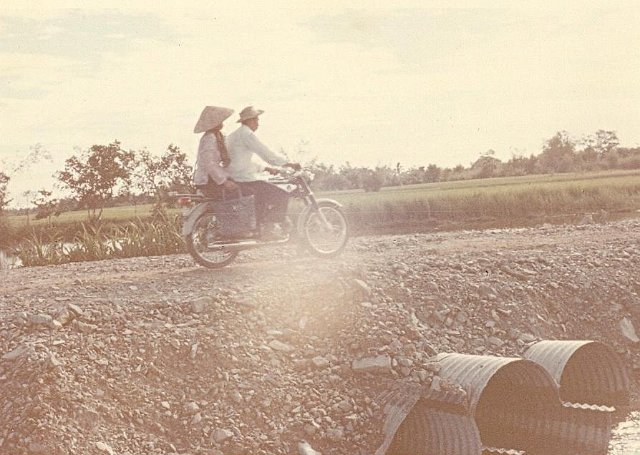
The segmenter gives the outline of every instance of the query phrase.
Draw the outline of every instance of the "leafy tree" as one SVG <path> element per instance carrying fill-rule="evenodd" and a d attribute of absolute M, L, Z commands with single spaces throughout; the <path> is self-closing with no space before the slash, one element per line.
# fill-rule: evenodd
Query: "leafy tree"
<path fill-rule="evenodd" d="M 400 181 L 404 184 L 415 184 L 424 182 L 425 178 L 425 166 L 420 166 L 416 168 L 413 167 L 408 169 L 400 174 Z"/>
<path fill-rule="evenodd" d="M 640 147 L 633 148 L 619 148 L 616 150 L 620 157 L 619 166 L 624 169 L 640 169 Z"/>
<path fill-rule="evenodd" d="M 546 141 L 539 159 L 539 163 L 542 172 L 567 172 L 572 170 L 575 160 L 575 145 L 566 131 L 561 131 L 556 133 L 553 137 Z"/>
<path fill-rule="evenodd" d="M 447 180 L 464 180 L 465 178 L 465 169 L 463 165 L 459 164 L 452 168 L 450 172 L 448 172 Z"/>
<path fill-rule="evenodd" d="M 367 192 L 376 192 L 380 190 L 384 182 L 382 173 L 373 170 L 369 170 L 362 178 L 362 183 L 363 189 Z"/>
<path fill-rule="evenodd" d="M 343 189 L 361 188 L 361 177 L 357 169 L 351 166 L 350 162 L 347 162 L 339 168 L 339 173 L 344 179 L 346 185 Z"/>
<path fill-rule="evenodd" d="M 36 213 L 35 220 L 47 218 L 49 226 L 51 226 L 51 216 L 59 216 L 61 212 L 59 206 L 59 200 L 52 197 L 52 191 L 41 189 L 34 194 L 31 203 L 36 206 Z"/>
<path fill-rule="evenodd" d="M 29 147 L 29 152 L 22 159 L 17 162 L 13 162 L 13 174 L 27 171 L 33 165 L 43 160 L 51 162 L 52 160 L 51 153 L 47 150 L 39 143 Z"/>
<path fill-rule="evenodd" d="M 395 169 L 386 165 L 384 166 L 376 166 L 375 171 L 381 180 L 383 186 L 395 186 L 400 184 L 400 178 Z"/>
<path fill-rule="evenodd" d="M 426 169 L 425 174 L 425 182 L 439 182 L 442 171 L 437 165 L 433 164 L 429 164 Z"/>
<path fill-rule="evenodd" d="M 395 168 L 395 173 L 397 177 L 399 185 L 401 185 L 403 184 L 401 176 L 402 174 L 402 166 L 400 162 L 397 162 Z"/>
<path fill-rule="evenodd" d="M 65 169 L 57 173 L 58 178 L 74 195 L 81 206 L 86 208 L 90 219 L 99 219 L 106 204 L 117 194 L 130 185 L 135 156 L 133 152 L 122 150 L 119 140 L 107 145 L 94 145 L 79 156 L 73 156 L 65 161 Z"/>
<path fill-rule="evenodd" d="M 137 187 L 144 193 L 150 195 L 155 195 L 159 199 L 166 191 L 174 191 L 183 192 L 191 190 L 191 177 L 194 169 L 189 165 L 187 156 L 176 146 L 171 143 L 161 156 L 156 156 L 145 150 L 139 152 L 136 162 L 135 176 Z"/>
<path fill-rule="evenodd" d="M 586 137 L 583 141 L 585 145 L 585 149 L 591 149 L 597 154 L 599 158 L 604 158 L 619 146 L 619 140 L 615 131 L 608 131 L 600 129 L 594 134 Z"/>
<path fill-rule="evenodd" d="M 28 171 L 30 167 L 42 160 L 52 161 L 50 152 L 44 149 L 42 145 L 38 143 L 30 147 L 28 152 L 22 159 L 15 161 L 0 161 L 0 164 L 6 171 L 0 171 L 0 212 L 13 200 L 8 198 L 8 194 L 7 187 L 11 177 L 15 177 L 18 174 Z"/>
<path fill-rule="evenodd" d="M 11 200 L 8 197 L 8 192 L 7 188 L 10 178 L 6 173 L 0 171 L 0 216 L 4 209 L 8 204 Z"/>
<path fill-rule="evenodd" d="M 537 158 L 533 154 L 528 157 L 520 155 L 512 155 L 512 158 L 508 161 L 502 166 L 503 171 L 503 175 L 514 176 L 518 176 L 527 175 L 535 173 L 536 168 L 537 164 Z"/>
<path fill-rule="evenodd" d="M 502 163 L 499 159 L 493 157 L 488 154 L 485 154 L 481 156 L 472 164 L 471 169 L 473 172 L 473 178 L 488 178 L 496 176 L 498 170 Z"/>
<path fill-rule="evenodd" d="M 11 241 L 12 234 L 12 230 L 4 214 L 4 209 L 9 203 L 7 187 L 10 177 L 0 170 L 0 250 L 8 247 Z"/>
<path fill-rule="evenodd" d="M 601 167 L 599 156 L 597 152 L 594 148 L 590 147 L 586 147 L 586 148 L 576 153 L 576 157 L 581 171 L 592 171 L 597 169 Z"/>
<path fill-rule="evenodd" d="M 326 165 L 323 163 L 318 163 L 315 159 L 306 166 L 315 176 L 312 184 L 315 190 L 337 190 L 346 188 L 349 185 L 344 176 L 337 173 L 333 165 Z"/>
<path fill-rule="evenodd" d="M 577 152 L 578 163 L 580 170 L 588 171 L 613 167 L 617 167 L 619 139 L 614 131 L 599 130 L 595 133 L 587 136 L 581 139 L 580 144 L 583 147 L 581 151 Z"/>

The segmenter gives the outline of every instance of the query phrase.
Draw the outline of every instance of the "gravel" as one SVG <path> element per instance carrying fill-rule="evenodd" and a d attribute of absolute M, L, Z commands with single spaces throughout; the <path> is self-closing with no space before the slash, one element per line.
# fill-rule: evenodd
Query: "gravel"
<path fill-rule="evenodd" d="M 339 258 L 327 260 L 297 255 L 294 247 L 263 249 L 244 253 L 229 267 L 214 271 L 198 267 L 185 255 L 128 259 L 0 271 L 0 454 L 178 454 L 187 455 L 280 454 L 372 454 L 382 441 L 381 408 L 376 399 L 392 382 L 405 381 L 438 386 L 441 382 L 431 358 L 440 351 L 515 356 L 540 339 L 593 339 L 611 344 L 637 376 L 640 366 L 640 220 L 609 223 L 355 238 Z"/>

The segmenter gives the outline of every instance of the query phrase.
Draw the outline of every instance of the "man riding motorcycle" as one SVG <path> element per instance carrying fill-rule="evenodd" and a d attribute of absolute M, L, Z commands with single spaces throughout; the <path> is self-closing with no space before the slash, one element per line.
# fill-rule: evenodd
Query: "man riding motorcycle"
<path fill-rule="evenodd" d="M 256 212 L 257 221 L 262 227 L 262 238 L 276 238 L 285 234 L 291 227 L 290 222 L 286 216 L 289 196 L 281 189 L 265 180 L 264 175 L 265 171 L 275 175 L 278 171 L 274 168 L 256 163 L 253 159 L 255 154 L 270 165 L 288 167 L 299 170 L 301 165 L 294 163 L 290 163 L 282 156 L 273 152 L 261 142 L 255 134 L 255 132 L 259 126 L 259 116 L 265 111 L 255 109 L 252 105 L 240 111 L 238 123 L 242 124 L 227 137 L 227 144 L 231 162 L 228 168 L 230 178 L 239 184 L 244 194 L 253 194 L 256 198 Z M 279 235 L 275 229 L 275 223 L 280 224 L 282 231 Z"/>
<path fill-rule="evenodd" d="M 200 143 L 194 179 L 197 188 L 202 189 L 205 195 L 219 199 L 224 198 L 225 192 L 235 193 L 239 188 L 243 195 L 254 195 L 256 202 L 256 220 L 261 229 L 260 236 L 264 239 L 276 239 L 286 236 L 292 225 L 286 215 L 289 195 L 276 186 L 266 181 L 264 171 L 276 175 L 277 169 L 256 163 L 253 159 L 255 154 L 270 165 L 288 167 L 299 171 L 300 164 L 287 162 L 285 158 L 273 152 L 260 141 L 255 134 L 259 124 L 259 117 L 264 111 L 248 106 L 240 112 L 238 122 L 242 124 L 224 140 L 221 131 L 222 121 L 229 117 L 233 110 L 208 105 L 202 113 L 194 132 L 205 132 Z M 280 233 L 276 229 L 276 222 L 280 225 Z"/>

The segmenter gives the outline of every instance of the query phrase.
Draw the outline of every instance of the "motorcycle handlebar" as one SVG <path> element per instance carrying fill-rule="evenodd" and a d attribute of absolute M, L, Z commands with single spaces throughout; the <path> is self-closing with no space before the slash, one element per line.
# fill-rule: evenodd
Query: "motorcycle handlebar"
<path fill-rule="evenodd" d="M 312 181 L 315 176 L 313 173 L 303 168 L 299 170 L 295 170 L 287 167 L 274 167 L 278 172 L 273 180 L 277 180 L 279 176 L 284 178 L 289 179 L 297 177 L 301 177 L 308 181 Z"/>

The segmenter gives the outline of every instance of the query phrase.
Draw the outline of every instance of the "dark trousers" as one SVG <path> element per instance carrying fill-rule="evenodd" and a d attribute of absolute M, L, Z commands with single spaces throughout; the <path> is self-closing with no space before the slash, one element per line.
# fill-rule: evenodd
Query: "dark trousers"
<path fill-rule="evenodd" d="M 196 189 L 201 191 L 205 197 L 217 200 L 223 200 L 222 186 L 217 184 L 209 177 L 207 184 L 203 185 L 195 185 Z"/>
<path fill-rule="evenodd" d="M 250 195 L 254 195 L 256 204 L 256 221 L 260 224 L 267 222 L 271 222 L 280 223 L 284 221 L 287 211 L 289 196 L 285 191 L 270 183 L 265 181 L 253 181 L 249 182 L 235 182 L 239 185 L 243 196 Z M 219 200 L 233 198 L 240 196 L 237 192 L 223 191 L 222 185 L 218 185 L 209 177 L 209 182 L 205 185 L 196 185 L 196 188 L 201 191 L 208 198 Z"/>
<path fill-rule="evenodd" d="M 286 216 L 289 198 L 288 193 L 274 185 L 265 181 L 254 181 L 250 182 L 237 182 L 240 186 L 243 195 L 253 194 L 256 199 L 256 214 L 257 222 L 261 224 L 265 222 L 272 222 L 279 223 L 283 222 Z"/>

